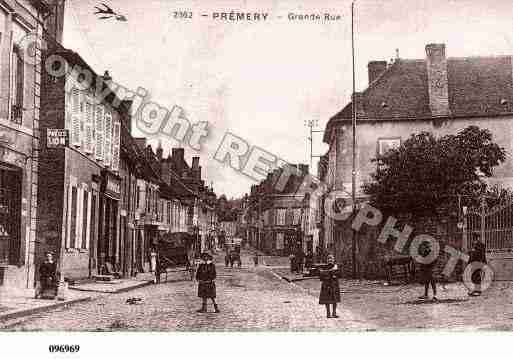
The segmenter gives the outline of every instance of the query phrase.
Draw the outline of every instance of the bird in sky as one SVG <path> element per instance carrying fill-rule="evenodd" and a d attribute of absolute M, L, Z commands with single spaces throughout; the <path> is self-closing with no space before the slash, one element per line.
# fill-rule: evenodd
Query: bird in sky
<path fill-rule="evenodd" d="M 97 11 L 93 14 L 98 15 L 102 15 L 98 17 L 98 18 L 102 20 L 109 19 L 114 17 L 117 21 L 121 21 L 125 22 L 128 20 L 125 16 L 114 11 L 107 5 L 103 3 L 99 4 L 103 6 L 103 8 L 98 7 L 100 6 L 94 6 Z"/>

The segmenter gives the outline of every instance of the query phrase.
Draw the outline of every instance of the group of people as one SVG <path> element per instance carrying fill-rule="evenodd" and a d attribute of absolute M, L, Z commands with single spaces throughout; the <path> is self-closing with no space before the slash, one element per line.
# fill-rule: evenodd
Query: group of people
<path fill-rule="evenodd" d="M 437 294 L 437 289 L 435 275 L 435 269 L 437 265 L 437 261 L 435 260 L 429 263 L 420 263 L 419 265 L 421 282 L 424 284 L 424 294 L 418 298 L 424 300 L 429 298 L 429 288 L 432 288 L 433 295 L 432 300 L 434 301 L 438 301 Z M 472 249 L 469 254 L 469 263 L 476 263 L 487 264 L 485 244 L 480 239 L 476 233 L 473 237 Z M 471 281 L 474 287 L 474 288 L 469 291 L 469 296 L 480 296 L 482 292 L 481 290 L 481 286 L 484 275 L 484 271 L 481 268 L 474 270 L 471 276 Z M 428 257 L 431 253 L 432 249 L 429 242 L 423 242 L 423 245 L 419 249 L 419 254 L 423 257 Z"/>
<path fill-rule="evenodd" d="M 330 254 L 327 258 L 327 264 L 320 270 L 319 275 L 321 286 L 318 303 L 325 306 L 327 318 L 338 318 L 337 311 L 337 304 L 341 301 L 339 281 L 340 271 L 334 256 Z M 203 313 L 207 312 L 207 302 L 209 298 L 214 306 L 214 313 L 220 313 L 219 307 L 216 302 L 216 268 L 211 254 L 205 252 L 200 255 L 201 262 L 197 268 L 195 277 L 198 283 L 198 297 L 202 299 L 202 307 L 196 312 Z M 57 295 L 58 279 L 57 267 L 52 253 L 48 253 L 45 260 L 40 266 L 39 270 L 40 280 L 40 287 L 37 296 L 47 298 L 53 298 Z M 430 286 L 433 293 L 433 300 L 437 302 L 437 287 L 434 272 L 437 264 L 436 260 L 429 263 L 420 263 L 420 278 L 424 286 L 424 294 L 419 299 L 427 299 Z M 486 255 L 485 246 L 479 238 L 474 237 L 473 246 L 469 258 L 469 263 L 476 262 L 486 264 Z M 480 288 L 483 277 L 483 269 L 478 269 L 473 272 L 471 279 L 476 288 L 468 293 L 472 296 L 477 296 L 481 294 Z M 304 263 L 300 254 L 296 258 L 294 270 L 302 270 L 302 262 L 307 267 L 313 263 L 309 259 L 313 257 L 309 254 L 304 257 Z M 158 262 L 158 254 L 152 250 L 151 261 L 151 267 L 155 272 L 157 283 L 159 277 Z M 419 249 L 419 253 L 423 258 L 431 254 L 432 249 L 428 242 L 424 242 Z M 254 258 L 255 267 L 258 264 L 258 253 Z"/>
<path fill-rule="evenodd" d="M 306 268 L 307 272 L 312 266 L 314 262 L 314 255 L 312 251 L 308 251 L 306 255 L 301 249 L 290 254 L 289 258 L 290 260 L 290 269 L 291 273 L 295 273 L 302 274 Z"/>

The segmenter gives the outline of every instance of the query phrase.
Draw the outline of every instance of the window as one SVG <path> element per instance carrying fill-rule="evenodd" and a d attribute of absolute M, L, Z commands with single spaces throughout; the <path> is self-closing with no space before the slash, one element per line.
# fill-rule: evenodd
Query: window
<path fill-rule="evenodd" d="M 78 88 L 74 87 L 71 92 L 71 109 L 72 107 L 71 116 L 71 141 L 73 145 L 79 147 L 81 144 L 81 132 L 80 128 L 81 124 L 80 105 L 80 96 L 81 98 L 80 92 Z"/>
<path fill-rule="evenodd" d="M 276 210 L 276 225 L 285 225 L 286 223 L 286 216 L 287 210 L 284 208 L 280 208 Z M 289 224 L 288 222 L 287 224 Z"/>
<path fill-rule="evenodd" d="M 401 139 L 400 137 L 397 137 L 393 138 L 382 138 L 378 139 L 377 154 L 380 156 L 384 155 L 386 152 L 392 149 L 397 149 L 401 144 Z"/>
<path fill-rule="evenodd" d="M 20 124 L 22 123 L 23 108 L 24 76 L 24 70 L 23 51 L 18 45 L 14 45 L 12 53 L 11 88 L 11 121 Z"/>
<path fill-rule="evenodd" d="M 77 188 L 76 186 L 72 186 L 71 194 L 71 198 L 70 217 L 70 239 L 68 248 L 74 248 L 76 247 L 77 225 L 77 209 L 78 193 Z"/>
<path fill-rule="evenodd" d="M 86 243 L 86 246 L 88 249 L 91 244 L 94 245 L 94 241 L 96 230 L 95 224 L 96 222 L 96 213 L 97 197 L 96 195 L 93 191 L 91 194 L 91 202 L 90 219 L 90 223 L 89 228 L 90 226 L 89 232 L 90 234 L 89 238 L 89 242 Z"/>
<path fill-rule="evenodd" d="M 85 189 L 83 193 L 82 214 L 82 239 L 80 248 L 84 249 L 87 248 L 87 244 L 88 238 L 87 239 L 88 229 L 87 231 L 88 225 L 89 212 L 88 209 L 89 194 Z"/>

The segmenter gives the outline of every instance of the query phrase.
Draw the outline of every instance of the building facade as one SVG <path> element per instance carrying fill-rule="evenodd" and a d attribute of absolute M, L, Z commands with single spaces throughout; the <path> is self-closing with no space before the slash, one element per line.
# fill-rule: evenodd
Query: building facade
<path fill-rule="evenodd" d="M 34 287 L 35 265 L 37 261 L 36 250 L 36 225 L 39 213 L 37 206 L 40 123 L 41 87 L 41 52 L 43 45 L 41 41 L 45 18 L 50 10 L 44 1 L 15 0 L 1 0 L 0 5 L 0 87 L 3 95 L 0 99 L 0 292 L 5 291 L 11 293 L 29 291 Z M 30 53 L 27 48 L 33 45 L 34 52 Z"/>
<path fill-rule="evenodd" d="M 427 131 L 439 136 L 456 133 L 467 126 L 474 125 L 491 131 L 494 141 L 511 153 L 513 149 L 511 138 L 511 122 L 513 115 L 513 56 L 458 58 L 447 57 L 445 44 L 428 44 L 424 59 L 405 59 L 397 58 L 391 64 L 384 61 L 373 61 L 369 63 L 369 85 L 363 92 L 355 94 L 357 106 L 356 190 L 358 201 L 366 201 L 361 185 L 371 180 L 370 175 L 376 168 L 376 163 L 371 160 L 388 149 L 398 146 L 413 133 Z M 328 168 L 325 181 L 330 191 L 344 191 L 349 198 L 352 190 L 351 180 L 353 151 L 351 122 L 352 104 L 350 103 L 328 121 L 323 140 L 330 146 L 327 155 Z M 352 252 L 351 233 L 348 223 L 337 223 L 326 217 L 325 224 L 325 241 L 334 245 L 339 261 L 350 265 Z M 370 263 L 379 264 L 381 250 L 375 246 L 375 234 L 360 234 L 358 266 L 364 268 Z M 439 221 L 429 233 L 442 242 L 448 242 L 457 248 L 464 248 L 462 232 L 451 227 L 457 225 Z M 512 177 L 513 163 L 511 156 L 507 156 L 507 161 L 497 167 L 489 183 L 511 188 L 513 181 Z"/>
<path fill-rule="evenodd" d="M 93 74 L 94 86 L 84 89 L 79 80 L 70 72 L 59 78 L 54 77 L 47 73 L 43 74 L 42 86 L 43 90 L 41 112 L 42 145 L 39 166 L 41 192 L 38 197 L 38 203 L 41 208 L 38 225 L 39 248 L 37 252 L 42 258 L 47 251 L 52 251 L 59 260 L 59 268 L 62 276 L 69 279 L 86 277 L 99 273 L 106 262 L 116 265 L 120 259 L 120 248 L 119 227 L 121 208 L 120 147 L 122 111 L 111 104 L 115 103 L 113 94 L 103 99 L 96 97 L 96 82 L 101 82 L 103 86 L 108 86 L 108 78 L 97 75 L 80 56 L 56 44 L 48 47 L 45 57 L 56 56 L 65 61 L 66 66 L 72 67 L 78 65 L 89 70 Z M 55 147 L 51 143 L 51 133 L 56 130 L 64 130 L 68 135 L 68 145 Z"/>
<path fill-rule="evenodd" d="M 248 202 L 248 223 L 249 241 L 256 244 L 256 248 L 268 254 L 286 256 L 299 250 L 305 252 L 313 250 L 313 241 L 305 236 L 308 230 L 309 202 L 304 193 L 300 189 L 304 178 L 308 173 L 308 166 L 301 164 L 293 167 L 299 172 L 290 175 L 283 189 L 279 190 L 274 186 L 281 174 L 281 169 L 270 172 L 261 183 L 252 187 Z"/>

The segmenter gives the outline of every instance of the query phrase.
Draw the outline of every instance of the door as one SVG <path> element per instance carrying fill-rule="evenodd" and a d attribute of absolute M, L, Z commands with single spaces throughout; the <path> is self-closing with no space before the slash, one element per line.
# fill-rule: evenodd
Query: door
<path fill-rule="evenodd" d="M 9 264 L 19 264 L 21 258 L 20 253 L 21 203 L 21 169 L 0 165 L 0 264 L 6 265 Z"/>

